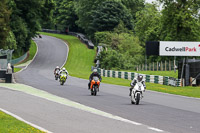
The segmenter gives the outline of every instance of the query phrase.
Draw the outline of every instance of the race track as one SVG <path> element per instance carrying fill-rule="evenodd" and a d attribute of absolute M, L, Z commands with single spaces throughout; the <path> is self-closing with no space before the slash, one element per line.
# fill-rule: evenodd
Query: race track
<path fill-rule="evenodd" d="M 93 132 L 97 133 L 104 132 L 128 132 L 140 132 L 144 133 L 151 132 L 163 132 L 186 133 L 200 133 L 200 99 L 190 98 L 172 95 L 149 91 L 147 90 L 139 106 L 130 104 L 130 99 L 128 95 L 129 91 L 129 88 L 115 85 L 104 84 L 102 83 L 100 87 L 100 92 L 95 96 L 90 96 L 90 93 L 87 89 L 88 80 L 81 79 L 73 77 L 69 77 L 65 85 L 64 86 L 60 86 L 58 81 L 54 80 L 53 70 L 57 65 L 61 66 L 65 62 L 68 50 L 66 44 L 60 40 L 52 37 L 42 36 L 42 40 L 41 38 L 34 39 L 38 46 L 38 52 L 33 62 L 23 71 L 15 75 L 16 82 L 25 84 L 50 93 L 57 96 L 65 98 L 70 100 L 120 117 L 132 121 L 143 124 L 139 126 L 97 115 L 77 109 L 59 104 L 32 96 L 28 96 L 21 92 L 15 92 L 2 88 L 0 90 L 6 94 L 1 96 L 2 101 L 0 102 L 0 106 L 25 118 L 30 121 L 52 132 Z M 152 127 L 157 128 L 154 130 L 148 129 L 148 127 Z M 8 100 L 7 96 L 13 97 L 13 99 Z M 22 110 L 23 106 L 27 109 Z M 20 103 L 16 101 L 20 99 Z M 156 129 L 161 129 L 157 131 Z"/>

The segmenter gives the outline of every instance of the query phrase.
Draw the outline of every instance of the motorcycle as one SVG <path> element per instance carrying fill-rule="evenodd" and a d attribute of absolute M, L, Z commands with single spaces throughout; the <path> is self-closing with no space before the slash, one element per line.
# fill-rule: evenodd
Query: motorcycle
<path fill-rule="evenodd" d="M 55 77 L 55 80 L 58 80 L 59 76 L 59 70 L 56 70 L 55 75 L 54 73 Z"/>
<path fill-rule="evenodd" d="M 61 73 L 60 78 L 60 85 L 64 85 L 64 83 L 65 83 L 67 78 L 67 74 L 63 73 Z"/>
<path fill-rule="evenodd" d="M 94 76 L 92 82 L 91 80 L 91 85 L 90 89 L 91 91 L 91 95 L 92 95 L 96 96 L 97 92 L 98 90 L 99 92 L 99 88 L 100 82 L 99 78 L 95 76 L 95 78 Z"/>
<path fill-rule="evenodd" d="M 138 105 L 140 101 L 143 97 L 143 93 L 145 90 L 144 86 L 143 86 L 142 82 L 137 82 L 133 89 L 132 88 L 131 97 L 131 103 L 134 104 Z"/>

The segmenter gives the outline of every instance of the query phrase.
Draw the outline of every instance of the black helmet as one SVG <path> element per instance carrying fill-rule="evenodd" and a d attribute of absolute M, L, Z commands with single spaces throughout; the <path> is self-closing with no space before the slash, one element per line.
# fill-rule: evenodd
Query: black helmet
<path fill-rule="evenodd" d="M 139 82 L 142 81 L 143 77 L 142 75 L 138 75 L 138 78 L 137 79 Z"/>

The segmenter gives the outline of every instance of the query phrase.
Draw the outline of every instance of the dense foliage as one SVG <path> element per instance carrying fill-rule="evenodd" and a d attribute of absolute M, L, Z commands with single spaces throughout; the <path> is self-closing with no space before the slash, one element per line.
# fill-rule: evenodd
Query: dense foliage
<path fill-rule="evenodd" d="M 132 30 L 133 28 L 132 21 L 132 17 L 130 13 L 125 7 L 122 3 L 114 1 L 107 1 L 102 3 L 101 3 L 94 13 L 92 15 L 92 22 L 90 26 L 91 31 L 93 31 L 93 33 L 99 31 L 111 31 L 122 21 L 129 30 Z"/>
<path fill-rule="evenodd" d="M 16 43 L 15 38 L 12 31 L 10 30 L 10 26 L 9 26 L 11 11 L 8 6 L 7 4 L 7 0 L 2 0 L 0 3 L 0 8 L 1 6 L 0 11 L 0 48 L 6 49 L 10 48 L 11 49 L 16 49 Z"/>
<path fill-rule="evenodd" d="M 99 58 L 101 62 L 101 66 L 106 68 L 127 69 L 132 69 L 138 64 L 145 62 L 145 45 L 146 41 L 200 41 L 200 0 L 157 0 L 157 2 L 151 3 L 145 3 L 145 0 L 1 0 L 0 3 L 1 8 L 0 11 L 0 48 L 10 48 L 15 49 L 15 53 L 19 54 L 19 55 L 29 50 L 30 44 L 30 40 L 37 35 L 37 31 L 43 28 L 48 28 L 65 31 L 80 32 L 86 34 L 96 45 L 103 44 L 107 50 L 103 51 Z M 156 56 L 148 58 L 149 61 L 155 61 L 167 59 L 169 57 L 154 57 Z"/>
<path fill-rule="evenodd" d="M 37 35 L 37 30 L 38 32 L 41 28 L 41 22 L 51 20 L 52 9 L 54 8 L 53 0 L 2 0 L 0 3 L 1 7 L 0 16 L 3 19 L 0 19 L 1 26 L 2 30 L 0 30 L 2 38 L 2 42 L 0 42 L 0 47 L 6 49 L 15 49 L 14 53 L 17 57 L 28 51 L 30 47 L 31 41 L 31 39 Z"/>

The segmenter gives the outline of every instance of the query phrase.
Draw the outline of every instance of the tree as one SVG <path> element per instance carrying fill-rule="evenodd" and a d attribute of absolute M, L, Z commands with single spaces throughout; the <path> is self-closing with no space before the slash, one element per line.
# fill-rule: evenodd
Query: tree
<path fill-rule="evenodd" d="M 51 17 L 53 17 L 54 10 L 55 8 L 55 4 L 53 0 L 45 0 L 43 5 L 41 7 L 41 17 L 40 21 L 41 19 L 40 23 L 43 29 L 44 28 L 53 29 L 55 25 L 55 19 Z"/>
<path fill-rule="evenodd" d="M 108 49 L 108 51 L 103 51 L 98 58 L 99 58 L 101 64 L 101 68 L 112 69 L 112 68 L 117 69 L 132 69 L 137 65 L 143 62 L 144 60 L 143 52 L 143 48 L 140 46 L 140 42 L 138 37 L 133 35 L 134 34 L 130 31 L 129 31 L 124 27 L 123 27 L 123 23 L 120 23 L 114 30 L 113 32 L 106 31 L 102 32 L 96 32 L 95 35 L 95 39 L 96 39 L 98 43 L 103 43 Z M 122 29 L 124 29 L 125 32 L 122 32 Z"/>
<path fill-rule="evenodd" d="M 145 0 L 121 0 L 122 4 L 125 5 L 128 10 L 130 10 L 132 16 L 135 21 L 136 18 L 136 12 L 137 12 L 143 9 L 145 5 L 144 4 Z"/>
<path fill-rule="evenodd" d="M 107 1 L 105 0 L 76 0 L 75 3 L 75 11 L 78 17 L 78 21 L 76 22 L 80 28 L 81 28 L 86 32 L 84 33 L 88 33 L 90 31 L 89 26 L 92 22 L 93 20 L 92 15 L 93 13 L 102 2 Z"/>
<path fill-rule="evenodd" d="M 9 25 L 10 19 L 9 19 L 11 12 L 8 8 L 7 4 L 7 0 L 1 0 L 0 3 L 0 8 L 1 6 L 0 11 L 0 48 L 4 48 L 6 45 L 6 40 L 9 35 L 10 29 Z"/>
<path fill-rule="evenodd" d="M 162 25 L 161 40 L 172 41 L 196 41 L 199 39 L 200 33 L 200 28 L 198 22 L 198 15 L 200 7 L 200 0 L 172 0 L 174 1 L 168 0 L 158 0 L 163 3 L 162 18 L 161 17 Z"/>
<path fill-rule="evenodd" d="M 119 25 L 120 21 L 121 21 L 124 23 L 125 27 L 131 30 L 133 29 L 132 17 L 128 10 L 127 11 L 126 7 L 121 4 L 121 2 L 113 1 L 105 1 L 107 2 L 102 2 L 99 6 L 95 12 L 93 12 L 92 17 L 92 22 L 90 26 L 91 31 L 95 32 L 98 31 L 112 31 L 115 27 Z"/>
<path fill-rule="evenodd" d="M 147 4 L 149 3 L 145 4 L 145 8 L 142 10 L 136 13 L 136 17 L 135 30 L 136 35 L 137 35 L 142 43 L 142 46 L 144 46 L 146 41 L 156 41 L 160 40 L 161 24 L 161 14 L 157 9 L 158 5 L 154 4 Z"/>
<path fill-rule="evenodd" d="M 51 16 L 51 11 L 53 8 L 53 1 L 51 0 L 10 0 L 9 6 L 13 9 L 12 10 L 10 26 L 15 36 L 17 43 L 17 51 L 15 51 L 15 54 L 23 54 L 23 53 L 28 51 L 30 47 L 31 41 L 31 39 L 37 35 L 37 30 L 38 32 L 41 28 L 41 23 L 40 25 L 41 20 L 46 21 L 48 20 L 49 16 Z"/>
<path fill-rule="evenodd" d="M 61 6 L 57 7 L 59 15 L 57 17 L 57 23 L 61 25 L 62 29 L 64 29 L 68 28 L 72 31 L 77 32 L 78 30 L 78 25 L 76 23 L 77 19 L 78 21 L 78 16 L 76 15 L 74 6 L 75 2 L 72 0 L 63 0 L 59 5 Z"/>

